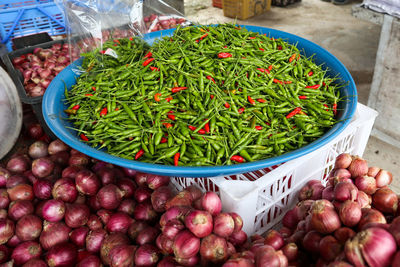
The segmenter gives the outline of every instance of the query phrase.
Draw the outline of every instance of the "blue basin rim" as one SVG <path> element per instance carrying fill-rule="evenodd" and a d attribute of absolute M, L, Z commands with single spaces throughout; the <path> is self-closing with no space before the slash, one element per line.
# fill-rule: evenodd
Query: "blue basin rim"
<path fill-rule="evenodd" d="M 356 110 L 357 104 L 357 90 L 353 79 L 351 75 L 344 65 L 334 56 L 322 47 L 310 41 L 295 35 L 281 31 L 263 27 L 242 25 L 250 31 L 257 32 L 275 38 L 282 38 L 292 44 L 296 44 L 306 57 L 314 55 L 315 62 L 329 69 L 328 74 L 331 76 L 336 76 L 347 85 L 341 88 L 341 95 L 346 99 L 338 104 L 339 116 L 338 115 L 339 122 L 320 138 L 313 142 L 301 148 L 276 157 L 247 163 L 225 166 L 188 167 L 182 166 L 172 166 L 160 165 L 125 159 L 110 155 L 103 151 L 98 150 L 80 141 L 75 132 L 67 127 L 73 125 L 66 120 L 67 115 L 62 111 L 67 108 L 64 102 L 65 97 L 64 92 L 65 88 L 69 89 L 74 85 L 79 74 L 75 73 L 74 69 L 82 64 L 82 58 L 76 61 L 67 67 L 55 77 L 47 89 L 42 101 L 43 114 L 45 121 L 56 136 L 71 147 L 94 158 L 120 166 L 147 173 L 179 177 L 202 177 L 206 178 L 210 177 L 231 175 L 249 172 L 273 166 L 302 156 L 316 150 L 325 145 L 339 135 L 346 127 L 350 122 Z M 145 35 L 143 39 L 151 45 L 157 37 L 168 36 L 173 34 L 174 29 L 162 31 L 154 32 Z"/>

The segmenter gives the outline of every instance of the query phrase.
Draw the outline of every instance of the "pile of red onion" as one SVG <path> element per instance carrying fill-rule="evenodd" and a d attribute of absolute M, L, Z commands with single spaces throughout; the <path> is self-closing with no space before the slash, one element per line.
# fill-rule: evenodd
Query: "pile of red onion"
<path fill-rule="evenodd" d="M 186 19 L 182 17 L 176 16 L 170 15 L 172 16 L 164 15 L 160 15 L 152 14 L 143 18 L 146 26 L 147 32 L 151 32 L 168 29 L 174 28 L 179 24 L 186 22 Z"/>
<path fill-rule="evenodd" d="M 58 43 L 47 49 L 35 48 L 32 53 L 29 53 L 12 59 L 12 62 L 15 68 L 21 72 L 23 76 L 23 82 L 27 95 L 33 97 L 42 96 L 53 78 L 68 65 L 70 64 L 70 60 L 74 61 L 79 57 L 78 50 L 71 48 L 68 43 L 63 43 L 65 44 Z"/>

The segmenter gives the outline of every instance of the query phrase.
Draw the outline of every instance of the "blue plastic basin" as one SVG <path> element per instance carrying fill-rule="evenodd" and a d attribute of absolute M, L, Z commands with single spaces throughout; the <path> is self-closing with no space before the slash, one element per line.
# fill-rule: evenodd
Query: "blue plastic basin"
<path fill-rule="evenodd" d="M 282 38 L 292 44 L 297 44 L 297 47 L 307 56 L 314 55 L 315 62 L 329 69 L 328 75 L 340 78 L 346 85 L 340 89 L 341 95 L 346 99 L 338 103 L 338 119 L 340 122 L 335 125 L 319 139 L 301 148 L 285 154 L 275 157 L 254 162 L 226 166 L 204 167 L 179 167 L 145 163 L 137 161 L 125 159 L 110 155 L 105 151 L 98 150 L 82 142 L 77 136 L 76 132 L 68 128 L 73 125 L 66 120 L 68 116 L 62 111 L 67 108 L 64 102 L 65 97 L 64 92 L 65 86 L 69 90 L 76 82 L 78 75 L 73 72 L 73 68 L 82 64 L 82 59 L 78 60 L 66 68 L 55 77 L 47 89 L 42 101 L 43 113 L 46 122 L 55 135 L 64 142 L 73 148 L 94 158 L 117 165 L 137 170 L 143 172 L 172 176 L 189 177 L 208 177 L 237 174 L 262 169 L 300 157 L 317 149 L 323 146 L 341 133 L 349 123 L 355 112 L 357 104 L 357 92 L 355 84 L 349 72 L 339 60 L 326 50 L 312 42 L 292 34 L 272 29 L 262 27 L 242 25 L 250 31 L 257 32 L 276 38 Z M 174 30 L 166 30 L 157 32 L 149 33 L 143 37 L 150 45 L 158 37 L 172 35 Z"/>

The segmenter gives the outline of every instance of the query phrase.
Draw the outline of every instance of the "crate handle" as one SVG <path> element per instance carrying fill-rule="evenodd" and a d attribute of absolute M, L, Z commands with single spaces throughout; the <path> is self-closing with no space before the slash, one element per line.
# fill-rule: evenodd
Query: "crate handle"
<path fill-rule="evenodd" d="M 8 32 L 4 39 L 3 41 L 2 39 L 2 43 L 6 43 L 11 36 L 14 30 L 22 16 L 25 10 L 26 9 L 23 9 L 19 10 L 19 11 L 15 21 L 14 22 L 11 28 Z"/>

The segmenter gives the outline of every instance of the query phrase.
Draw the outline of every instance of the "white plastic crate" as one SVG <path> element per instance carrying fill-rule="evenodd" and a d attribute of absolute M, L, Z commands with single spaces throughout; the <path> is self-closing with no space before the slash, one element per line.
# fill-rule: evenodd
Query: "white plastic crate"
<path fill-rule="evenodd" d="M 324 146 L 306 155 L 279 165 L 261 170 L 243 174 L 223 177 L 199 178 L 190 178 L 174 177 L 171 181 L 177 190 L 181 190 L 193 184 L 197 185 L 203 190 L 218 192 L 221 198 L 224 211 L 239 213 L 244 222 L 243 230 L 249 235 L 256 233 L 260 234 L 279 223 L 286 211 L 293 207 L 297 201 L 297 194 L 300 188 L 308 181 L 312 179 L 318 179 L 326 182 L 327 176 L 333 167 L 335 159 L 338 155 L 345 152 L 355 155 L 362 156 L 378 113 L 374 110 L 362 104 L 358 103 L 355 115 L 351 122 L 340 135 Z"/>

